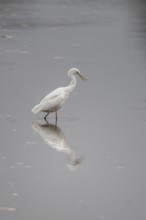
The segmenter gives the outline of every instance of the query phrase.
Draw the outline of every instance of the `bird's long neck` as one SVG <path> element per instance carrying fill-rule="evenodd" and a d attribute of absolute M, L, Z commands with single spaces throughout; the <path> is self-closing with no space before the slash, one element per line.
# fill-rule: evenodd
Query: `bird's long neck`
<path fill-rule="evenodd" d="M 75 88 L 76 84 L 76 78 L 73 74 L 69 76 L 71 79 L 70 83 L 67 87 L 70 92 L 73 92 L 71 91 Z"/>

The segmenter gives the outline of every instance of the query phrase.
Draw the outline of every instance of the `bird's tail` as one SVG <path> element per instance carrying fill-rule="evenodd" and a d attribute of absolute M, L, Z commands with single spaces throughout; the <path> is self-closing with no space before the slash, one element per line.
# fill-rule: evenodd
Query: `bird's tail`
<path fill-rule="evenodd" d="M 36 113 L 40 112 L 40 104 L 36 105 L 32 110 L 32 113 L 36 114 Z"/>

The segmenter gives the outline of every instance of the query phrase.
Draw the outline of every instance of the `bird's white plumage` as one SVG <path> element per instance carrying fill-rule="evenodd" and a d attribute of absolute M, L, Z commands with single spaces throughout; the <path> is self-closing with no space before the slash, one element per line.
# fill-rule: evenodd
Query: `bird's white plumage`
<path fill-rule="evenodd" d="M 35 114 L 39 112 L 46 112 L 47 114 L 51 112 L 57 112 L 68 98 L 71 92 L 75 87 L 76 83 L 76 75 L 78 75 L 84 80 L 86 79 L 80 72 L 77 68 L 73 68 L 68 71 L 68 75 L 71 79 L 71 81 L 69 85 L 65 87 L 62 87 L 58 88 L 47 95 L 41 100 L 41 102 L 32 109 L 32 112 Z"/>

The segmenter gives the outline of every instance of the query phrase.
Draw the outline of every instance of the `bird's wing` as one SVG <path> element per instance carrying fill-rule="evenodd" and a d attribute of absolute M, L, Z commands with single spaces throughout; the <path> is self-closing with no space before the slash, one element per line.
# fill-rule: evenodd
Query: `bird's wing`
<path fill-rule="evenodd" d="M 61 107 L 64 102 L 64 100 L 62 96 L 58 94 L 57 96 L 57 94 L 52 96 L 51 95 L 51 99 L 50 97 L 45 97 L 45 99 L 41 101 L 40 105 L 39 103 L 40 109 L 38 110 L 46 112 L 51 112 L 56 111 Z"/>
<path fill-rule="evenodd" d="M 62 91 L 62 88 L 59 88 L 55 90 L 44 97 L 40 103 L 41 104 L 42 104 L 47 101 L 50 100 L 50 101 L 58 97 L 58 95 L 60 95 Z"/>

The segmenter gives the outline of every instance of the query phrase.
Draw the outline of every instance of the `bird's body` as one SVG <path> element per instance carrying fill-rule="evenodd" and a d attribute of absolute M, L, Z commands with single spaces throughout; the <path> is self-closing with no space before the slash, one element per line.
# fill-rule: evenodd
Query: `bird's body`
<path fill-rule="evenodd" d="M 39 112 L 45 112 L 48 114 L 43 118 L 46 119 L 46 118 L 50 112 L 56 112 L 56 120 L 57 118 L 57 112 L 68 98 L 70 94 L 75 87 L 76 83 L 76 75 L 78 75 L 84 80 L 86 79 L 80 72 L 77 68 L 73 68 L 68 71 L 68 75 L 71 79 L 71 81 L 69 85 L 65 87 L 62 87 L 58 88 L 47 95 L 43 98 L 41 102 L 32 109 L 32 112 L 35 114 Z"/>
<path fill-rule="evenodd" d="M 40 112 L 55 112 L 60 109 L 60 108 L 68 97 L 70 95 L 68 94 L 67 93 L 64 88 L 66 87 L 61 87 L 57 89 L 45 96 L 40 103 L 33 108 L 32 111 L 34 114 Z"/>

